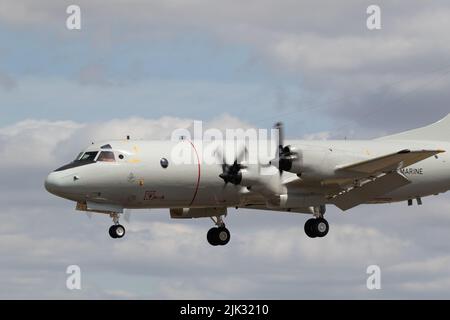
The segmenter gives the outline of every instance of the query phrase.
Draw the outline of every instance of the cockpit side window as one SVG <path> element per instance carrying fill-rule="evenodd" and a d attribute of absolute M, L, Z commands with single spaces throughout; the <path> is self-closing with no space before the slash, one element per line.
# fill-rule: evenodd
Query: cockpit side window
<path fill-rule="evenodd" d="M 99 156 L 97 160 L 97 161 L 108 162 L 115 162 L 115 157 L 113 152 L 109 151 L 102 151 Z"/>

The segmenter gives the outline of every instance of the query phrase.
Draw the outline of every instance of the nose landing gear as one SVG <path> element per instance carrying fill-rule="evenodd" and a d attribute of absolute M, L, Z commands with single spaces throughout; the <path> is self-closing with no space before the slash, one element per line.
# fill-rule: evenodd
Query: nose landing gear
<path fill-rule="evenodd" d="M 215 223 L 217 226 L 210 229 L 207 234 L 207 239 L 208 243 L 214 246 L 221 246 L 225 245 L 229 242 L 230 238 L 230 234 L 229 230 L 225 227 L 225 225 L 221 216 L 217 216 L 215 221 L 213 218 L 211 218 Z"/>
<path fill-rule="evenodd" d="M 109 235 L 112 236 L 110 237 L 115 239 L 118 238 L 122 238 L 125 234 L 126 231 L 125 230 L 124 226 L 120 225 L 119 222 L 119 215 L 118 213 L 114 213 L 109 215 L 112 217 L 114 224 L 114 225 L 109 228 Z"/>

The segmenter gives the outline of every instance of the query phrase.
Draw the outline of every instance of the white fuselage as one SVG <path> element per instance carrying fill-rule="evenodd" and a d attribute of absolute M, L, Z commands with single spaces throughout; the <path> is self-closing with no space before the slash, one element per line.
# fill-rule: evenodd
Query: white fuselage
<path fill-rule="evenodd" d="M 214 157 L 214 149 L 203 145 L 199 142 L 143 141 L 125 140 L 90 145 L 84 152 L 94 152 L 108 151 L 114 154 L 114 161 L 98 161 L 99 154 L 87 164 L 70 166 L 65 169 L 53 172 L 46 179 L 46 189 L 61 197 L 81 203 L 88 201 L 99 203 L 113 204 L 125 208 L 193 208 L 245 206 L 251 204 L 265 205 L 266 201 L 260 193 L 252 194 L 252 189 L 245 186 L 226 185 L 219 176 L 222 172 L 221 163 L 213 163 L 204 156 Z M 328 203 L 326 196 L 327 187 L 321 182 L 341 178 L 336 171 L 336 166 L 349 164 L 405 149 L 431 149 L 450 150 L 450 143 L 426 141 L 376 141 L 309 141 L 293 140 L 286 143 L 302 150 L 303 156 L 302 162 L 303 168 L 301 175 L 284 171 L 280 178 L 277 167 L 266 168 L 263 176 L 278 194 L 294 192 L 291 185 L 295 183 L 295 194 L 304 194 L 302 206 L 306 207 Z M 394 202 L 441 193 L 450 189 L 450 155 L 446 152 L 417 163 L 401 171 L 412 183 L 380 197 L 375 197 L 368 202 Z M 179 152 L 188 152 L 188 161 L 180 161 Z M 249 164 L 249 170 L 260 172 L 257 165 Z M 168 163 L 167 169 L 162 167 L 161 161 L 164 157 Z M 270 159 L 265 158 L 260 163 L 267 164 Z M 100 149 L 105 144 L 109 145 L 110 149 Z M 231 156 L 229 162 L 234 162 Z"/>

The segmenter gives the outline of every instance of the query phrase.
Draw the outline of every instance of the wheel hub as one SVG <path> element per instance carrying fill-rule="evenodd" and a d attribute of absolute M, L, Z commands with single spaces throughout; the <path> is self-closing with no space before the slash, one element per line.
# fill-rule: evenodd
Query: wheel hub
<path fill-rule="evenodd" d="M 226 232 L 224 231 L 220 231 L 219 234 L 219 238 L 222 242 L 223 241 L 227 240 L 228 236 Z"/>
<path fill-rule="evenodd" d="M 325 223 L 321 222 L 320 221 L 317 227 L 319 232 L 321 233 L 325 232 L 327 228 Z"/>

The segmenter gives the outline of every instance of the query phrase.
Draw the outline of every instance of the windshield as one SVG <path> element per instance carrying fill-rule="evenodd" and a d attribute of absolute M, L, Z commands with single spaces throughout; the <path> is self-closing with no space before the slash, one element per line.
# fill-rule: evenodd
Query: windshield
<path fill-rule="evenodd" d="M 75 161 L 79 160 L 84 153 L 85 152 L 80 152 L 77 157 L 76 157 L 74 161 Z"/>
<path fill-rule="evenodd" d="M 79 161 L 94 161 L 96 156 L 99 153 L 96 151 L 90 151 L 92 152 L 87 152 L 82 155 L 78 160 Z"/>
<path fill-rule="evenodd" d="M 80 153 L 76 159 L 72 162 L 57 169 L 54 171 L 61 171 L 81 166 L 89 164 L 95 163 L 95 159 L 98 153 L 98 151 L 89 151 L 91 152 Z"/>

